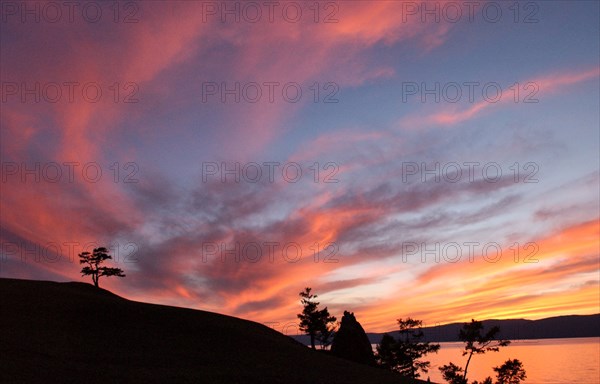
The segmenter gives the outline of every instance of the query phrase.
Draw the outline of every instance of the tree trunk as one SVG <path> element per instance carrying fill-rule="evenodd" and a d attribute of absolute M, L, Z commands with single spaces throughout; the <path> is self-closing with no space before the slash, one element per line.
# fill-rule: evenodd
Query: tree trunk
<path fill-rule="evenodd" d="M 316 349 L 315 346 L 315 335 L 311 333 L 310 335 L 311 341 L 311 345 L 312 349 Z"/>
<path fill-rule="evenodd" d="M 469 364 L 473 354 L 473 352 L 471 352 L 468 359 L 466 364 L 465 367 L 463 378 L 463 380 L 466 384 L 466 377 Z"/>

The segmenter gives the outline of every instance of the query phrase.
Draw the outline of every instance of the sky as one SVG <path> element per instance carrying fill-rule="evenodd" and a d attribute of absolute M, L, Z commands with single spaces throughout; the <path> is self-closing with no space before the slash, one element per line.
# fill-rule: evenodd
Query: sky
<path fill-rule="evenodd" d="M 124 269 L 126 278 L 102 278 L 99 285 L 129 299 L 213 311 L 264 323 L 285 334 L 297 333 L 298 292 L 309 286 L 335 317 L 352 310 L 367 332 L 394 331 L 397 318 L 410 316 L 430 325 L 479 319 L 529 318 L 600 313 L 600 173 L 600 88 L 599 3 L 595 1 L 472 2 L 348 1 L 327 2 L 279 1 L 17 2 L 5 1 L 0 8 L 1 148 L 0 277 L 62 281 L 92 281 L 81 275 L 77 254 L 101 246 L 111 248 L 113 266 Z"/>

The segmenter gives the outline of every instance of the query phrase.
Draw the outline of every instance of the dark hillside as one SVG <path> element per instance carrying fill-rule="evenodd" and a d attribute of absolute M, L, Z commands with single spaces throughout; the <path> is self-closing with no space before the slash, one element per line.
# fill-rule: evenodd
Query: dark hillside
<path fill-rule="evenodd" d="M 258 323 L 209 312 L 130 301 L 88 284 L 0 279 L 0 308 L 2 315 L 0 330 L 0 383 L 46 383 L 51 382 L 84 383 L 132 382 L 147 383 L 355 383 L 401 383 L 400 378 L 392 373 L 342 360 L 307 348 L 292 339 Z"/>

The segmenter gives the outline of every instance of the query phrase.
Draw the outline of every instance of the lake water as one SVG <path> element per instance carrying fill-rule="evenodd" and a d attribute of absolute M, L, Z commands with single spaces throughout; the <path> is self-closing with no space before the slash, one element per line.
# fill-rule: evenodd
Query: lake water
<path fill-rule="evenodd" d="M 600 383 L 600 337 L 590 338 L 551 339 L 533 340 L 521 340 L 513 341 L 508 347 L 500 348 L 500 352 L 488 352 L 482 355 L 474 355 L 469 366 L 468 375 L 469 380 L 481 380 L 488 376 L 495 378 L 495 373 L 491 367 L 500 366 L 506 359 L 518 359 L 522 361 L 528 377 L 523 383 L 532 384 L 596 384 Z M 463 367 L 468 356 L 461 356 L 464 344 L 460 342 L 446 343 L 440 343 L 441 347 L 437 354 L 430 354 L 426 356 L 426 360 L 431 362 L 431 368 L 428 374 L 421 374 L 421 378 L 426 380 L 428 375 L 433 383 L 445 383 L 438 368 L 450 362 Z"/>

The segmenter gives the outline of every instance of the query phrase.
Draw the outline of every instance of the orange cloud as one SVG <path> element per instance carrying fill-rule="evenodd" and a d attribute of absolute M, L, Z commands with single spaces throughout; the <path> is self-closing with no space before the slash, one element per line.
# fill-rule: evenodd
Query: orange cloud
<path fill-rule="evenodd" d="M 530 261 L 535 258 L 539 263 L 522 263 L 515 263 L 513 252 L 504 253 L 497 263 L 485 263 L 478 254 L 472 264 L 467 259 L 456 264 L 446 263 L 432 266 L 413 281 L 405 281 L 397 286 L 403 294 L 393 299 L 382 300 L 361 308 L 364 313 L 364 322 L 371 329 L 382 331 L 393 329 L 393 318 L 411 316 L 423 319 L 429 324 L 465 321 L 471 318 L 485 319 L 522 317 L 534 319 L 571 313 L 589 314 L 598 312 L 598 288 L 597 271 L 599 267 L 600 226 L 598 219 L 570 227 L 535 241 L 539 246 L 539 251 Z M 505 245 L 502 250 L 508 250 L 509 245 Z M 587 276 L 588 281 L 581 280 Z"/>

